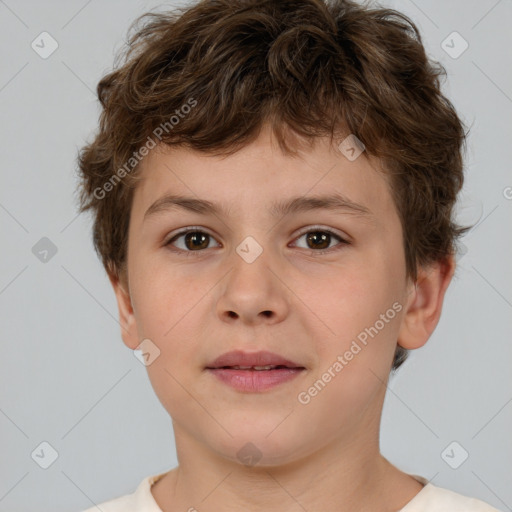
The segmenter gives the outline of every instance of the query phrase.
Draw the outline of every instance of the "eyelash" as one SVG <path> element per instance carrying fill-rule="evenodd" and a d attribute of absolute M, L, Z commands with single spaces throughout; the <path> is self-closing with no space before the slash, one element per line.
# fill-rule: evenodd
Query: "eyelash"
<path fill-rule="evenodd" d="M 169 248 L 172 252 L 189 257 L 190 256 L 200 256 L 206 249 L 194 251 L 172 248 L 172 243 L 181 237 L 190 233 L 202 233 L 214 238 L 211 234 L 205 231 L 201 228 L 192 226 L 177 233 L 164 244 L 164 246 Z M 296 240 L 303 236 L 312 232 L 326 233 L 338 239 L 340 243 L 339 245 L 332 248 L 318 250 L 312 249 L 303 249 L 310 251 L 316 255 L 321 255 L 334 252 L 341 249 L 345 245 L 350 245 L 350 242 L 349 242 L 331 230 L 323 228 L 320 226 L 314 226 L 298 234 L 295 240 Z"/>

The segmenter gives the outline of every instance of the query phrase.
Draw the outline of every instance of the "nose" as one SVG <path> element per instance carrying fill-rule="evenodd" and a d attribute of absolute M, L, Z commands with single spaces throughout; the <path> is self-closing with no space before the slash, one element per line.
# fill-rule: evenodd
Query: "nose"
<path fill-rule="evenodd" d="M 234 254 L 232 270 L 228 274 L 220 292 L 217 303 L 217 313 L 223 322 L 237 322 L 248 325 L 269 324 L 281 322 L 286 316 L 289 309 L 288 296 L 289 292 L 283 281 L 280 268 L 275 262 L 271 263 L 267 254 L 263 251 L 254 261 L 248 262 L 238 255 Z"/>

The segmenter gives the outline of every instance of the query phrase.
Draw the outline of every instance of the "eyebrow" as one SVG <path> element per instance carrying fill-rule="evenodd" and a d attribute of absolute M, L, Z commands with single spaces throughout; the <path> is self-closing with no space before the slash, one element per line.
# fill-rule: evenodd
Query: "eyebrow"
<path fill-rule="evenodd" d="M 292 198 L 288 200 L 274 202 L 270 208 L 270 214 L 274 217 L 283 217 L 291 214 L 323 209 L 337 211 L 341 211 L 363 217 L 374 217 L 373 213 L 365 206 L 354 202 L 339 193 L 319 196 L 301 196 Z M 146 211 L 144 215 L 144 220 L 159 213 L 170 210 L 181 209 L 204 215 L 210 214 L 228 216 L 228 212 L 222 206 L 207 200 L 183 196 L 179 195 L 167 194 L 154 202 Z"/>

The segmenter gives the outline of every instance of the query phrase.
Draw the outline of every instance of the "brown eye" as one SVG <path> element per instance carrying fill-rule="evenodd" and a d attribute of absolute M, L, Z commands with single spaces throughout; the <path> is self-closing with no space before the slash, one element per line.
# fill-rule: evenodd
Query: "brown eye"
<path fill-rule="evenodd" d="M 309 248 L 318 249 L 325 249 L 329 247 L 330 239 L 331 235 L 325 232 L 317 231 L 312 232 L 308 232 L 306 237 L 307 243 L 313 246 Z"/>
<path fill-rule="evenodd" d="M 179 250 L 187 252 L 200 252 L 200 251 L 208 248 L 213 237 L 207 233 L 197 230 L 188 230 L 178 234 L 168 241 L 165 245 L 178 247 Z M 180 246 L 176 242 L 181 239 L 184 241 L 180 241 Z"/>
<path fill-rule="evenodd" d="M 337 250 L 340 247 L 332 246 L 331 244 L 335 238 L 339 241 L 338 246 L 349 245 L 349 242 L 345 240 L 330 230 L 320 229 L 311 229 L 308 231 L 301 234 L 296 240 L 298 240 L 305 237 L 306 246 L 301 247 L 305 249 L 311 249 L 314 253 L 321 254 Z"/>
<path fill-rule="evenodd" d="M 192 250 L 197 249 L 203 249 L 208 247 L 209 243 L 209 235 L 201 232 L 190 232 L 185 235 L 184 242 L 186 247 Z"/>

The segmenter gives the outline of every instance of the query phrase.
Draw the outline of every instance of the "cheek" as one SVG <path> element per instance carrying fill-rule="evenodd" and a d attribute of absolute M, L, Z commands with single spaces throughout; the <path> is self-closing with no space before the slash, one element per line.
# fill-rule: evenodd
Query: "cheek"
<path fill-rule="evenodd" d="M 317 315 L 323 322 L 327 336 L 344 338 L 356 335 L 356 331 L 373 324 L 400 297 L 402 293 L 398 278 L 391 272 L 392 267 L 385 262 L 377 260 L 372 262 L 349 265 L 345 268 L 331 269 L 324 276 L 319 275 L 303 278 L 298 295 L 307 298 L 305 302 Z"/>
<path fill-rule="evenodd" d="M 400 256 L 383 248 L 376 248 L 366 254 L 365 259 L 359 258 L 347 266 L 303 282 L 302 294 L 307 292 L 307 305 L 316 315 L 308 314 L 312 321 L 311 327 L 317 334 L 317 349 L 321 363 L 321 372 L 325 371 L 336 362 L 338 356 L 343 356 L 344 360 L 342 372 L 349 381 L 365 380 L 369 377 L 376 378 L 368 371 L 371 370 L 384 379 L 391 364 L 397 341 L 403 307 L 402 269 Z"/>
<path fill-rule="evenodd" d="M 189 377 L 199 372 L 201 360 L 197 356 L 201 353 L 197 319 L 206 314 L 206 302 L 200 300 L 210 287 L 201 288 L 192 286 L 190 279 L 180 278 L 161 267 L 149 266 L 133 281 L 134 307 L 140 339 L 149 338 L 156 346 L 160 354 L 146 368 L 151 384 L 159 400 L 172 417 L 178 419 L 187 415 L 191 408 L 190 396 L 185 390 L 191 388 Z"/>
<path fill-rule="evenodd" d="M 397 288 L 392 281 L 387 279 L 384 267 L 364 265 L 349 273 L 344 274 L 340 273 L 329 281 L 331 291 L 327 297 L 313 290 L 312 300 L 321 305 L 318 315 L 330 329 L 321 328 L 322 336 L 317 328 L 316 348 L 319 358 L 318 368 L 308 381 L 306 388 L 302 390 L 312 402 L 305 409 L 314 416 L 324 414 L 328 408 L 335 424 L 349 426 L 356 423 L 369 405 L 379 393 L 383 393 L 383 382 L 386 382 L 391 367 L 399 329 L 402 305 L 397 300 L 399 296 Z M 333 404 L 340 404 L 339 408 L 332 408 Z"/>
<path fill-rule="evenodd" d="M 173 267 L 165 263 L 165 258 L 144 258 L 145 264 L 133 257 L 133 268 L 138 269 L 134 273 L 130 289 L 132 293 L 135 314 L 140 336 L 154 337 L 167 345 L 171 339 L 175 339 L 177 333 L 182 331 L 184 325 L 183 321 L 197 306 L 200 299 L 207 291 L 208 287 L 183 274 L 177 266 Z"/>

